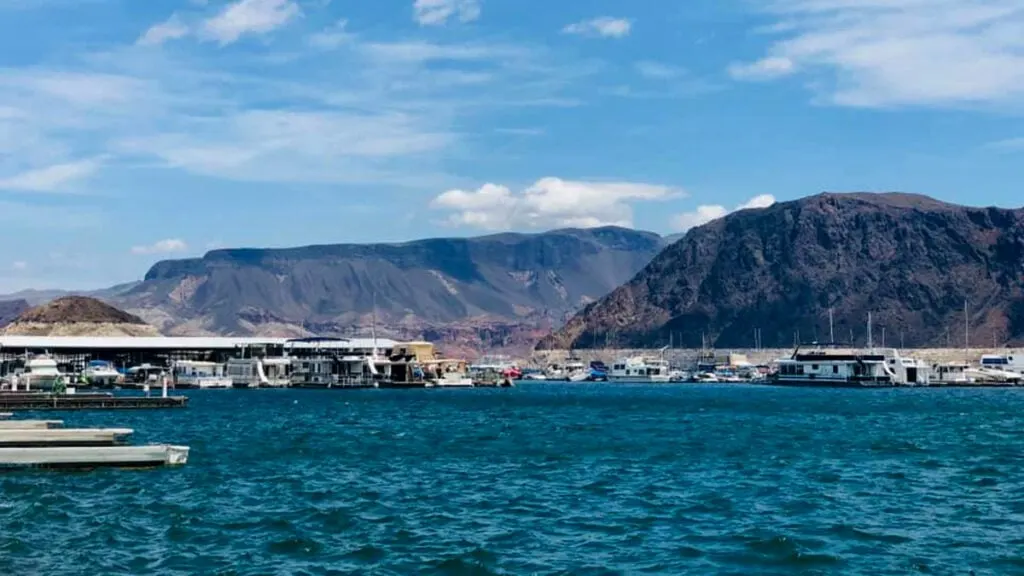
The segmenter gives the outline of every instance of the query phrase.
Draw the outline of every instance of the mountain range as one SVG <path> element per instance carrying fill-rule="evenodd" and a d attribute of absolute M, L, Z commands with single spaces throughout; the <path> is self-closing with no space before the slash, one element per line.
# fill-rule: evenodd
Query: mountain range
<path fill-rule="evenodd" d="M 142 318 L 168 335 L 258 335 L 287 336 L 366 334 L 375 329 L 382 335 L 403 338 L 424 338 L 448 344 L 449 350 L 531 346 L 577 310 L 627 281 L 665 246 L 658 234 L 614 227 L 581 230 L 569 229 L 537 234 L 499 234 L 482 237 L 430 239 L 397 244 L 343 244 L 281 249 L 232 249 L 211 251 L 201 258 L 157 262 L 141 281 L 87 293 Z M 50 291 L 21 293 L 13 296 L 37 305 L 65 293 Z"/>
<path fill-rule="evenodd" d="M 826 193 L 761 209 L 741 211 L 694 229 L 657 256 L 628 283 L 586 307 L 557 332 L 540 342 L 539 348 L 648 347 L 675 343 L 694 348 L 707 343 L 719 347 L 782 347 L 800 343 L 831 341 L 864 345 L 868 342 L 868 314 L 873 316 L 872 342 L 879 344 L 888 335 L 888 345 L 963 347 L 966 323 L 976 345 L 1024 343 L 1024 210 L 959 206 L 912 194 Z"/>

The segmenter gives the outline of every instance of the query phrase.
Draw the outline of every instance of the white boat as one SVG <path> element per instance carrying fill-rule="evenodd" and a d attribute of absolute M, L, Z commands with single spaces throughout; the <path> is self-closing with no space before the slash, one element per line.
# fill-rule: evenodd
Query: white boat
<path fill-rule="evenodd" d="M 465 361 L 459 360 L 436 360 L 434 365 L 431 367 L 433 372 L 431 380 L 435 387 L 456 388 L 474 387 L 472 378 L 467 374 Z"/>
<path fill-rule="evenodd" d="M 284 357 L 266 357 L 264 358 L 232 358 L 228 360 L 226 371 L 232 382 L 232 386 L 236 388 L 283 388 L 291 386 L 291 376 L 292 362 L 290 358 Z"/>
<path fill-rule="evenodd" d="M 129 368 L 127 372 L 127 377 L 125 380 L 126 387 L 140 388 L 147 385 L 156 386 L 160 380 L 160 376 L 166 372 L 166 368 L 161 367 L 146 363 Z"/>
<path fill-rule="evenodd" d="M 645 382 L 660 383 L 670 382 L 671 377 L 671 370 L 668 362 L 662 358 L 657 359 L 639 356 L 619 360 L 613 364 L 609 376 L 609 380 L 616 381 L 641 383 Z"/>
<path fill-rule="evenodd" d="M 59 370 L 56 361 L 47 355 L 34 355 L 26 359 L 23 369 L 16 372 L 12 382 L 16 390 L 52 390 L 58 382 L 65 377 Z"/>
<path fill-rule="evenodd" d="M 1010 353 L 1005 355 L 983 355 L 981 358 L 981 368 L 1001 372 L 1013 373 L 1019 375 L 1024 375 L 1024 355 Z"/>
<path fill-rule="evenodd" d="M 122 374 L 117 371 L 112 363 L 101 360 L 95 360 L 90 362 L 81 373 L 81 380 L 87 385 L 103 387 L 112 387 L 123 382 L 124 378 Z"/>
<path fill-rule="evenodd" d="M 772 382 L 781 385 L 831 387 L 879 387 L 902 386 L 926 386 L 930 384 L 931 369 L 921 361 L 904 357 L 895 349 L 844 350 L 832 349 L 816 349 L 807 351 L 796 350 L 791 357 L 778 360 L 778 370 Z"/>
<path fill-rule="evenodd" d="M 194 389 L 224 389 L 232 387 L 232 379 L 226 375 L 225 365 L 213 362 L 179 360 L 172 363 L 171 373 L 173 386 L 177 388 Z"/>

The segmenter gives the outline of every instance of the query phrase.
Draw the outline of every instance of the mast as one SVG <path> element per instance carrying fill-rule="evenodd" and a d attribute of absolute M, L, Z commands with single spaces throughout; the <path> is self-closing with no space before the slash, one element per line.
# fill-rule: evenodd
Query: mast
<path fill-rule="evenodd" d="M 969 363 L 970 362 L 969 341 L 969 327 L 968 304 L 967 299 L 965 299 L 964 304 L 965 326 L 965 361 Z"/>
<path fill-rule="evenodd" d="M 830 345 L 835 345 L 834 326 L 833 308 L 831 306 L 829 309 L 829 325 L 830 341 Z"/>
<path fill-rule="evenodd" d="M 872 319 L 871 312 L 868 312 L 867 321 L 867 346 L 869 349 L 873 349 L 872 334 Z"/>

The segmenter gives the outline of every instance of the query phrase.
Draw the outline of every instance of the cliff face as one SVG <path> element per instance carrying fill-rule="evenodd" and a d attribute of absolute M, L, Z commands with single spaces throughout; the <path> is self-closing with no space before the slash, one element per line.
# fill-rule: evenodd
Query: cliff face
<path fill-rule="evenodd" d="M 968 301 L 972 340 L 984 344 L 1024 341 L 1024 210 L 964 207 L 944 203 L 922 196 L 902 194 L 824 194 L 759 210 L 742 211 L 693 230 L 663 252 L 628 283 L 582 311 L 555 334 L 541 341 L 540 348 L 590 347 L 596 343 L 627 347 L 669 344 L 669 340 L 689 346 L 700 346 L 702 334 L 719 347 L 753 346 L 757 329 L 762 347 L 789 346 L 798 338 L 803 342 L 829 340 L 828 310 L 833 309 L 836 341 L 865 344 L 867 313 L 873 313 L 875 343 L 879 343 L 884 329 L 890 346 L 903 340 L 905 346 L 962 345 L 964 336 L 964 301 Z"/>
<path fill-rule="evenodd" d="M 254 334 L 296 336 L 310 333 L 342 335 L 368 331 L 375 310 L 379 329 L 398 337 L 431 337 L 451 344 L 475 340 L 479 347 L 524 344 L 528 348 L 553 325 L 560 325 L 570 314 L 629 279 L 664 246 L 657 234 L 614 228 L 564 230 L 535 235 L 507 234 L 465 239 L 432 239 L 401 244 L 335 245 L 273 250 L 245 249 L 212 251 L 202 258 L 157 263 L 141 283 L 110 300 L 172 333 Z"/>

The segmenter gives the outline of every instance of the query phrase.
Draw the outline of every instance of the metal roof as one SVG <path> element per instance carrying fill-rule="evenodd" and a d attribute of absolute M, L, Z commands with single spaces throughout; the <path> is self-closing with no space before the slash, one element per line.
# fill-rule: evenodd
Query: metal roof
<path fill-rule="evenodd" d="M 27 349 L 152 349 L 175 350 L 217 350 L 232 349 L 245 346 L 285 346 L 298 349 L 352 349 L 393 348 L 397 343 L 393 340 L 379 338 L 375 340 L 370 338 L 334 339 L 314 341 L 295 340 L 283 338 L 237 337 L 70 337 L 48 336 L 0 336 L 0 348 Z"/>

